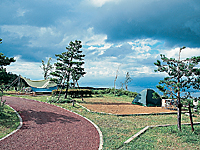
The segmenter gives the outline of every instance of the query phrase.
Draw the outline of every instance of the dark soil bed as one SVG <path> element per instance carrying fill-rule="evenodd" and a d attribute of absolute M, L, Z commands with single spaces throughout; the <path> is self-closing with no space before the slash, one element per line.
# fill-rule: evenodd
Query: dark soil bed
<path fill-rule="evenodd" d="M 100 103 L 86 104 L 82 103 L 81 105 L 82 105 L 92 111 L 98 112 L 102 112 L 116 114 L 140 114 L 153 113 L 172 112 L 176 112 L 175 110 L 171 110 L 160 107 L 147 107 L 138 105 L 134 105 L 129 103 Z"/>

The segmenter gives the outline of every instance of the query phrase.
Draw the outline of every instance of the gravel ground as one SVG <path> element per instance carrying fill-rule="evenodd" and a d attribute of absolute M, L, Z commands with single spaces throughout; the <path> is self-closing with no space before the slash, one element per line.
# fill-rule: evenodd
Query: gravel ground
<path fill-rule="evenodd" d="M 99 145 L 99 134 L 95 127 L 88 121 L 82 117 L 64 109 L 48 104 L 31 100 L 21 98 L 9 97 L 3 97 L 6 99 L 6 103 L 15 109 L 19 113 L 23 120 L 23 124 L 22 128 L 15 133 L 0 142 L 0 149 L 11 150 L 17 149 L 18 150 L 38 150 L 42 149 L 42 150 L 46 149 L 55 150 L 59 149 L 70 150 L 93 150 L 98 149 Z"/>
<path fill-rule="evenodd" d="M 175 110 L 163 109 L 165 108 L 157 107 L 147 107 L 138 105 L 134 105 L 130 103 L 107 103 L 101 104 L 101 103 L 99 104 L 80 104 L 83 106 L 87 108 L 92 111 L 98 112 L 102 112 L 116 114 L 122 115 L 125 114 L 135 114 L 152 113 L 162 113 L 164 112 L 168 113 L 172 112 L 176 112 Z"/>

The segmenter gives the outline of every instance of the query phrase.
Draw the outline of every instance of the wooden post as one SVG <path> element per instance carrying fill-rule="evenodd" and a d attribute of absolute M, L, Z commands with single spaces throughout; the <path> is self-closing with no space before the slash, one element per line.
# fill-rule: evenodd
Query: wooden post
<path fill-rule="evenodd" d="M 189 115 L 191 124 L 192 132 L 194 131 L 193 124 L 192 115 L 190 106 L 190 102 L 188 105 Z"/>
<path fill-rule="evenodd" d="M 77 101 L 73 100 L 72 101 L 72 106 L 74 107 L 75 106 L 75 102 Z"/>

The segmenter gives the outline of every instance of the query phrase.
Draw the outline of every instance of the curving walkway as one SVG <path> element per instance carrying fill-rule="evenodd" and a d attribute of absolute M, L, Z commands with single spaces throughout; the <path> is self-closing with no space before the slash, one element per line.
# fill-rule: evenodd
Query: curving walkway
<path fill-rule="evenodd" d="M 94 125 L 82 117 L 78 115 L 66 110 L 49 104 L 21 98 L 9 97 L 3 97 L 6 99 L 6 103 L 15 109 L 19 113 L 23 120 L 23 124 L 22 128 L 15 133 L 0 142 L 0 149 L 12 150 L 15 149 L 19 150 L 46 149 L 55 150 L 59 149 L 70 150 L 97 150 L 99 146 L 100 141 L 98 132 Z"/>

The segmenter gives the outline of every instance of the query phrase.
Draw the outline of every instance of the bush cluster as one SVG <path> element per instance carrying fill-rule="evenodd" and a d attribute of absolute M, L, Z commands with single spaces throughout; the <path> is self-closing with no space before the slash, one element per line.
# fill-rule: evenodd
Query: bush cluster
<path fill-rule="evenodd" d="M 72 99 L 70 98 L 64 99 L 64 96 L 61 96 L 57 102 L 57 98 L 59 97 L 55 96 L 52 96 L 51 98 L 46 101 L 49 103 L 71 103 Z"/>
<path fill-rule="evenodd" d="M 139 93 L 135 92 L 128 91 L 121 89 L 107 88 L 109 89 L 101 90 L 92 90 L 92 94 L 96 94 L 100 95 L 105 94 L 114 94 L 116 96 L 120 96 L 125 95 L 130 97 L 134 97 Z"/>
<path fill-rule="evenodd" d="M 136 92 L 127 91 L 122 89 L 106 88 L 108 89 L 100 90 L 96 90 L 80 89 L 69 89 L 69 91 L 68 91 L 70 96 L 73 97 L 80 97 L 80 95 L 85 96 L 91 96 L 91 94 L 93 94 L 99 97 L 103 96 L 103 94 L 112 94 L 116 96 L 121 96 L 125 95 L 133 98 L 134 96 L 135 98 L 138 93 Z M 58 91 L 56 90 L 55 90 L 51 92 L 53 93 L 51 94 L 55 95 L 59 93 L 59 89 Z M 61 94 L 64 94 L 65 93 L 65 89 L 63 89 Z M 49 100 L 52 102 L 58 102 L 55 100 Z"/>
<path fill-rule="evenodd" d="M 2 99 L 3 95 L 2 93 L 4 92 L 0 93 L 0 117 L 3 112 L 6 100 L 3 101 Z"/>
<path fill-rule="evenodd" d="M 69 88 L 68 93 L 71 97 L 76 97 L 87 96 L 91 96 L 92 92 L 91 90 L 87 89 L 70 89 Z M 61 89 L 57 90 L 53 90 L 52 92 L 52 96 L 53 95 L 59 94 L 60 90 Z M 66 90 L 67 89 L 63 89 L 61 93 L 61 94 L 65 94 Z"/>

